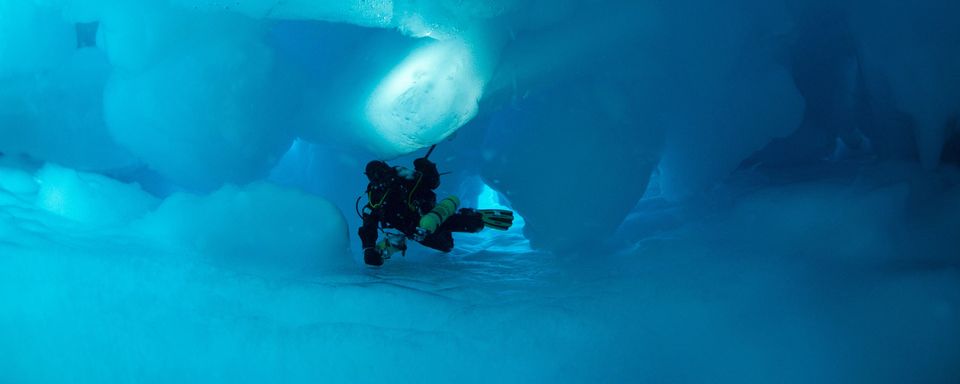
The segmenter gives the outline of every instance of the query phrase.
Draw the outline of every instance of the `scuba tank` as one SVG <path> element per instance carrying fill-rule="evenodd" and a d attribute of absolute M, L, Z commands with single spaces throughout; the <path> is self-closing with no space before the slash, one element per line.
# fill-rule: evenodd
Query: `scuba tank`
<path fill-rule="evenodd" d="M 441 201 L 429 212 L 421 218 L 417 232 L 418 241 L 430 234 L 433 234 L 441 224 L 456 212 L 460 203 L 459 199 L 455 196 L 449 196 Z"/>

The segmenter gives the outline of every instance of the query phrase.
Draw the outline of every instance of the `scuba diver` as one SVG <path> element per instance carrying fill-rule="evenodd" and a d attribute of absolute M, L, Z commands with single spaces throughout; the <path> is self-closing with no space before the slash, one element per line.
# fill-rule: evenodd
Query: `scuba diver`
<path fill-rule="evenodd" d="M 505 210 L 479 210 L 467 208 L 458 209 L 460 202 L 456 196 L 450 196 L 437 203 L 434 190 L 440 185 L 440 176 L 436 164 L 427 159 L 434 149 L 434 144 L 425 156 L 414 161 L 414 170 L 397 166 L 391 167 L 386 162 L 377 160 L 371 161 L 366 165 L 365 174 L 369 180 L 366 192 L 369 202 L 358 213 L 364 222 L 357 232 L 362 242 L 365 265 L 380 266 L 396 252 L 406 253 L 406 239 L 414 240 L 425 246 L 444 252 L 452 251 L 454 244 L 452 232 L 476 233 L 485 228 L 507 230 L 513 223 L 513 212 Z M 377 243 L 378 231 L 383 232 L 386 238 Z M 394 229 L 400 233 L 385 231 Z M 357 201 L 358 206 L 362 195 Z"/>

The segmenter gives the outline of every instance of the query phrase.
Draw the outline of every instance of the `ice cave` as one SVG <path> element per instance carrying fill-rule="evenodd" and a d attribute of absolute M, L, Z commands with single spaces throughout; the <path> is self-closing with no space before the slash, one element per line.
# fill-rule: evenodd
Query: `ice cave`
<path fill-rule="evenodd" d="M 0 383 L 960 383 L 960 2 L 953 0 L 551 0 L 0 0 Z"/>

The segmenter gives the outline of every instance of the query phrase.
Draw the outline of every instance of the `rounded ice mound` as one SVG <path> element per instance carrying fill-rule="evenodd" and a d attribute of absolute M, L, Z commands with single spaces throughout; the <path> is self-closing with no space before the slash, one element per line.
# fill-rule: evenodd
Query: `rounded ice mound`
<path fill-rule="evenodd" d="M 0 190 L 14 196 L 23 196 L 35 194 L 39 187 L 36 180 L 33 175 L 23 170 L 14 168 L 9 168 L 0 163 Z"/>
<path fill-rule="evenodd" d="M 245 44 L 238 46 L 229 44 L 210 46 L 196 52 L 171 58 L 141 73 L 116 73 L 108 85 L 105 98 L 105 108 L 108 125 L 116 140 L 158 172 L 181 185 L 198 189 L 213 189 L 226 182 L 248 182 L 265 174 L 291 144 L 293 137 L 287 119 L 291 114 L 286 110 L 271 76 L 271 55 L 267 48 L 258 44 Z"/>
<path fill-rule="evenodd" d="M 562 90 L 546 89 L 524 101 L 517 109 L 499 112 L 487 133 L 482 174 L 485 182 L 508 198 L 513 208 L 526 219 L 525 234 L 535 248 L 553 250 L 569 250 L 600 242 L 614 231 L 643 195 L 659 156 L 662 132 L 656 125 L 643 123 L 644 109 L 630 102 L 631 97 L 614 97 L 610 95 L 629 95 L 629 87 L 614 81 L 587 80 L 565 84 Z"/>
<path fill-rule="evenodd" d="M 332 268 L 350 265 L 349 243 L 345 219 L 338 209 L 325 199 L 296 190 L 284 188 L 265 182 L 261 182 L 242 187 L 228 185 L 209 195 L 177 194 L 171 196 L 143 220 L 139 227 L 145 232 L 171 248 L 191 252 L 225 266 L 258 272 L 294 272 Z"/>
<path fill-rule="evenodd" d="M 131 165 L 137 163 L 127 151 L 114 142 L 104 122 L 102 100 L 104 88 L 111 69 L 104 52 L 94 49 L 81 49 L 76 51 L 56 68 L 42 73 L 6 78 L 0 90 L 0 133 L 0 152 L 11 154 L 22 154 L 81 170 L 109 170 Z"/>
<path fill-rule="evenodd" d="M 36 205 L 40 208 L 66 218 L 88 226 L 111 226 L 124 225 L 143 216 L 160 203 L 157 199 L 145 192 L 137 184 L 126 184 L 98 174 L 84 173 L 52 164 L 47 164 L 36 173 L 37 188 L 36 195 Z"/>
<path fill-rule="evenodd" d="M 145 70 L 173 56 L 188 54 L 190 51 L 201 50 L 208 45 L 233 43 L 252 38 L 250 33 L 253 22 L 239 18 L 221 15 L 204 15 L 170 6 L 164 2 L 150 1 L 130 1 L 128 2 L 113 2 L 109 5 L 103 5 L 94 11 L 87 11 L 94 14 L 100 22 L 98 27 L 97 46 L 103 49 L 108 54 L 111 64 L 120 71 L 137 72 Z"/>

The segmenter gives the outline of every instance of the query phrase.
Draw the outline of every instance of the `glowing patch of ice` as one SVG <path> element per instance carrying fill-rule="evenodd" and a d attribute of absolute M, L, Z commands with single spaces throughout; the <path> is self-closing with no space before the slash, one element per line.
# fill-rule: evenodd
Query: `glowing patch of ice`
<path fill-rule="evenodd" d="M 387 141 L 385 152 L 396 154 L 407 153 L 444 139 L 476 115 L 484 83 L 479 73 L 475 58 L 469 47 L 462 40 L 434 42 L 417 49 L 394 69 L 376 88 L 366 106 L 366 116 L 378 134 Z"/>

